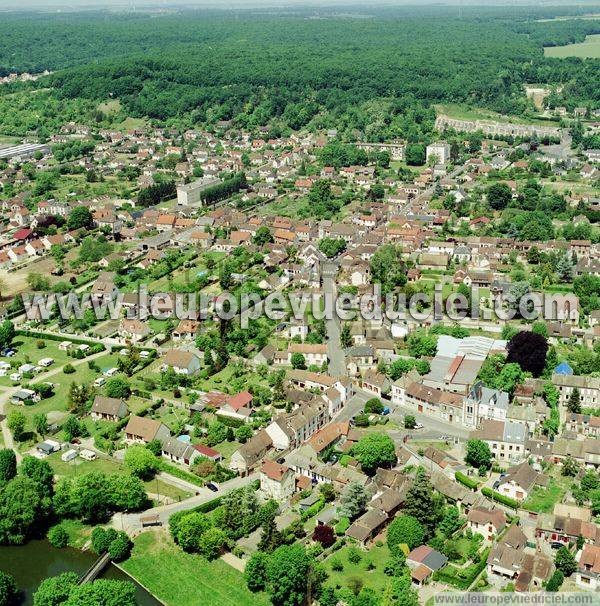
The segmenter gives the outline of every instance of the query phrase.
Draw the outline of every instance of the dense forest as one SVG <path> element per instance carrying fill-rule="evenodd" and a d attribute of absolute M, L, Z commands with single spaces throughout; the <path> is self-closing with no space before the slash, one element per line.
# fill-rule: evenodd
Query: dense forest
<path fill-rule="evenodd" d="M 421 122 L 428 131 L 430 116 L 427 107 L 434 102 L 465 102 L 509 114 L 522 114 L 527 108 L 523 83 L 564 84 L 571 103 L 600 105 L 600 60 L 545 59 L 542 47 L 583 40 L 586 34 L 600 32 L 598 20 L 543 21 L 539 19 L 562 13 L 566 9 L 470 8 L 432 6 L 390 9 L 368 8 L 368 15 L 323 13 L 300 11 L 279 14 L 256 11 L 231 13 L 190 11 L 168 14 L 80 13 L 36 16 L 10 15 L 0 23 L 0 72 L 49 69 L 56 72 L 35 86 L 51 84 L 62 99 L 82 98 L 98 101 L 119 97 L 130 115 L 170 121 L 185 119 L 188 124 L 234 119 L 242 128 L 268 124 L 294 128 L 335 126 L 342 129 L 359 129 L 374 138 L 400 136 L 417 139 Z"/>

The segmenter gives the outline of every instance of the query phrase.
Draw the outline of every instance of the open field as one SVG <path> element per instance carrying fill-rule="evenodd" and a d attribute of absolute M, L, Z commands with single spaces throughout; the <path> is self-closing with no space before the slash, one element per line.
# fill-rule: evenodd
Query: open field
<path fill-rule="evenodd" d="M 587 36 L 585 42 L 563 46 L 547 47 L 543 50 L 546 57 L 564 58 L 568 57 L 591 58 L 600 58 L 600 34 Z"/>
<path fill-rule="evenodd" d="M 130 559 L 122 564 L 123 569 L 131 575 L 168 606 L 196 606 L 200 603 L 204 606 L 265 606 L 268 602 L 264 594 L 253 594 L 247 590 L 242 574 L 221 560 L 210 562 L 200 556 L 186 553 L 174 545 L 164 530 L 141 533 L 134 541 L 134 547 Z"/>

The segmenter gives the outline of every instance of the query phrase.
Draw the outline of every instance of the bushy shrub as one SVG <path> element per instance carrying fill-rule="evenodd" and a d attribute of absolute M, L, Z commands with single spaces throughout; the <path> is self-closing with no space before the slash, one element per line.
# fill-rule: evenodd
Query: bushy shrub
<path fill-rule="evenodd" d="M 62 525 L 58 524 L 59 525 L 54 526 L 48 531 L 47 538 L 51 545 L 57 548 L 63 548 L 68 546 L 69 538 L 68 534 Z"/>

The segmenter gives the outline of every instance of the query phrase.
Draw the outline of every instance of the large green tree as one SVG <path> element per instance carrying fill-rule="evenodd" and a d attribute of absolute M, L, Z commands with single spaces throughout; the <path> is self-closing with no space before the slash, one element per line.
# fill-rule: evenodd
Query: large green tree
<path fill-rule="evenodd" d="M 425 536 L 425 530 L 419 521 L 412 516 L 406 515 L 401 515 L 393 520 L 388 528 L 387 539 L 388 546 L 392 552 L 398 551 L 400 544 L 406 544 L 411 550 L 420 545 L 423 544 Z"/>
<path fill-rule="evenodd" d="M 382 434 L 374 433 L 362 437 L 352 449 L 353 456 L 360 462 L 362 470 L 368 475 L 373 475 L 379 467 L 388 468 L 392 466 L 396 462 L 395 445 L 392 439 L 388 435 Z"/>
<path fill-rule="evenodd" d="M 487 443 L 481 440 L 476 439 L 472 439 L 467 441 L 465 460 L 468 464 L 479 469 L 490 469 L 493 457 L 493 456 Z"/>
<path fill-rule="evenodd" d="M 425 529 L 427 536 L 432 536 L 437 525 L 443 514 L 443 500 L 440 495 L 435 493 L 424 469 L 419 468 L 412 484 L 407 493 L 403 510 L 403 514 L 411 516 L 417 519 Z"/>

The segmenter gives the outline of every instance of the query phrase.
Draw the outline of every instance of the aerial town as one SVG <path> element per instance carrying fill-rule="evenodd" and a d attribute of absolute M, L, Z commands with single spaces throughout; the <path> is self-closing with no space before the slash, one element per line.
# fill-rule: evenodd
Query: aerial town
<path fill-rule="evenodd" d="M 111 126 L 66 120 L 46 135 L 0 136 L 0 571 L 11 570 L 2 549 L 52 549 L 75 554 L 72 569 L 15 576 L 17 586 L 39 588 L 31 604 L 209 604 L 404 606 L 431 605 L 444 594 L 557 592 L 586 595 L 600 590 L 600 110 L 584 106 L 557 106 L 541 101 L 546 123 L 486 114 L 474 118 L 439 104 L 429 136 L 374 140 L 364 131 L 351 140 L 337 128 L 246 127 L 225 118 L 205 127 L 181 128 L 130 118 Z M 11 73 L 0 80 L 2 86 L 31 86 L 38 74 Z M 0 572 L 0 604 L 13 604 L 10 575 Z M 113 593 L 114 601 L 82 601 L 85 587 Z M 61 585 L 66 601 L 45 601 Z"/>

